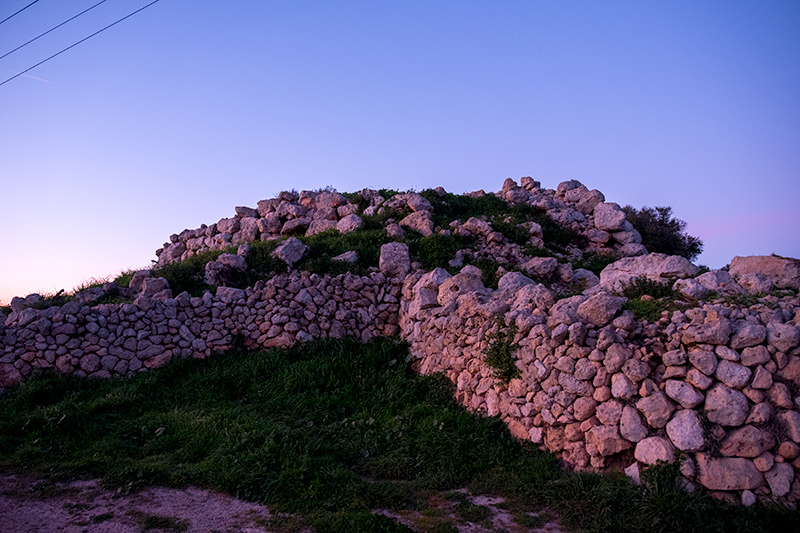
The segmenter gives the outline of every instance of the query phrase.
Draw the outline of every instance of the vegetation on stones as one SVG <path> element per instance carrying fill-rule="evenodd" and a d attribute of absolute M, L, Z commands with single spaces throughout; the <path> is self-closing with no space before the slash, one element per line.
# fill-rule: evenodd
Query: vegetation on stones
<path fill-rule="evenodd" d="M 692 261 L 703 251 L 703 242 L 698 238 L 685 233 L 686 222 L 672 217 L 672 207 L 644 207 L 638 210 L 629 205 L 622 208 L 626 215 L 627 219 L 641 235 L 643 244 L 650 253 L 663 253 L 669 255 L 678 255 Z"/>
<path fill-rule="evenodd" d="M 497 326 L 497 331 L 487 336 L 488 345 L 484 353 L 484 362 L 489 366 L 493 368 L 496 377 L 506 382 L 512 379 L 520 376 L 520 372 L 516 365 L 516 358 L 514 354 L 520 346 L 513 340 L 517 333 L 517 329 L 515 325 L 507 326 L 503 317 L 499 315 L 496 320 Z"/>
<path fill-rule="evenodd" d="M 637 317 L 654 323 L 660 318 L 663 311 L 677 309 L 674 299 L 675 293 L 669 284 L 660 282 L 644 277 L 635 279 L 623 289 L 622 293 L 628 300 L 623 309 L 632 311 Z"/>
<path fill-rule="evenodd" d="M 599 277 L 600 274 L 605 267 L 620 259 L 615 254 L 611 253 L 608 254 L 586 253 L 583 258 L 573 264 L 573 268 L 576 269 L 582 268 L 590 271 Z"/>
<path fill-rule="evenodd" d="M 154 277 L 162 277 L 166 279 L 173 294 L 177 295 L 185 291 L 194 296 L 200 296 L 207 290 L 212 288 L 204 282 L 205 270 L 205 265 L 209 262 L 215 259 L 224 252 L 220 250 L 209 250 L 192 256 L 182 261 L 173 263 L 169 263 L 156 267 L 153 271 Z"/>
<path fill-rule="evenodd" d="M 511 436 L 501 419 L 475 416 L 454 402 L 454 385 L 442 375 L 418 376 L 409 368 L 407 347 L 390 339 L 363 345 L 349 339 L 312 342 L 287 351 L 233 352 L 204 360 L 181 360 L 129 379 L 109 380 L 40 375 L 0 397 L 0 467 L 23 468 L 58 479 L 100 475 L 107 486 L 128 490 L 152 484 L 180 487 L 197 485 L 267 504 L 273 511 L 299 513 L 304 523 L 318 531 L 409 531 L 403 526 L 369 511 L 378 508 L 427 512 L 427 503 L 435 494 L 466 488 L 472 493 L 504 496 L 510 513 L 522 518 L 545 507 L 561 517 L 565 527 L 575 531 L 684 532 L 688 531 L 789 531 L 797 512 L 777 506 L 733 507 L 699 493 L 689 494 L 676 488 L 675 466 L 644 468 L 641 488 L 619 473 L 603 475 L 562 471 L 555 457 Z M 463 504 L 458 511 L 478 520 L 486 511 Z M 436 530 L 452 531 L 454 526 L 439 517 Z"/>

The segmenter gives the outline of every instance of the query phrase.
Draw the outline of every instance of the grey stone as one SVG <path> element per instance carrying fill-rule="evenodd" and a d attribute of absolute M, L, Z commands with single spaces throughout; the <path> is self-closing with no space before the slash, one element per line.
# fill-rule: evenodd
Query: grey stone
<path fill-rule="evenodd" d="M 710 421 L 725 426 L 741 426 L 745 421 L 749 411 L 749 406 L 747 398 L 740 391 L 732 389 L 721 383 L 717 383 L 707 392 L 704 408 L 706 415 Z"/>
<path fill-rule="evenodd" d="M 697 412 L 691 409 L 685 409 L 677 411 L 672 418 L 666 425 L 666 431 L 668 436 L 674 445 L 680 450 L 689 452 L 698 451 L 704 448 L 705 444 L 704 432 Z"/>

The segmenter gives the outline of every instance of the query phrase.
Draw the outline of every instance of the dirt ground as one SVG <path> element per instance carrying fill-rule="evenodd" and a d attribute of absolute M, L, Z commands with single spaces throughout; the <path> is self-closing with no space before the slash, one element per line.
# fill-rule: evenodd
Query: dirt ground
<path fill-rule="evenodd" d="M 0 533 L 158 533 L 175 532 L 198 533 L 276 533 L 290 530 L 304 533 L 310 530 L 292 527 L 295 517 L 271 513 L 267 507 L 239 500 L 227 495 L 192 487 L 183 490 L 153 487 L 127 494 L 103 488 L 99 480 L 80 480 L 65 482 L 55 482 L 20 473 L 0 472 Z M 471 503 L 489 508 L 491 515 L 479 525 L 459 520 L 454 508 L 456 504 L 437 497 L 430 509 L 435 511 L 436 517 L 415 512 L 399 514 L 384 510 L 376 511 L 420 531 L 426 531 L 431 519 L 452 521 L 460 533 L 487 533 L 499 530 L 510 532 L 563 533 L 558 523 L 550 515 L 530 516 L 537 524 L 530 527 L 519 526 L 502 507 L 502 498 L 469 495 Z"/>

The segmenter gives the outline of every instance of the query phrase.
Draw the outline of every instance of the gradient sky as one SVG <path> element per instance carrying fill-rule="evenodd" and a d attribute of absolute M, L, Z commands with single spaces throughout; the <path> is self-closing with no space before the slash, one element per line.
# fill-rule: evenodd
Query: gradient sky
<path fill-rule="evenodd" d="M 343 192 L 372 188 L 417 189 L 441 186 L 452 192 L 498 191 L 506 177 L 532 176 L 548 188 L 574 178 L 623 206 L 668 205 L 706 245 L 698 263 L 719 269 L 737 255 L 770 254 L 800 257 L 800 3 L 792 1 L 349 1 L 164 0 L 0 88 L 0 302 L 35 291 L 69 290 L 86 280 L 147 266 L 168 235 L 233 215 L 236 204 L 252 206 L 284 189 L 313 189 L 332 186 Z M 145 0 L 109 0 L 86 15 L 0 61 L 0 82 L 150 2 Z M 0 26 L 0 55 L 97 2 L 42 0 Z M 31 2 L 24 0 L 0 2 L 0 20 Z"/>

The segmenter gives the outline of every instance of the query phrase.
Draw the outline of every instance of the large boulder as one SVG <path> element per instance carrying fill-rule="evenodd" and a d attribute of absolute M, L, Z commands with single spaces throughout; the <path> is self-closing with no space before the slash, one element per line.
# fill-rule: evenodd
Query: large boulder
<path fill-rule="evenodd" d="M 614 232 L 626 229 L 626 216 L 618 204 L 614 203 L 607 203 L 603 202 L 596 204 L 593 211 L 595 227 L 600 230 Z"/>
<path fill-rule="evenodd" d="M 592 296 L 587 300 L 579 305 L 577 309 L 577 315 L 585 322 L 591 323 L 598 327 L 602 327 L 610 323 L 621 309 L 623 305 L 627 302 L 627 298 L 615 296 L 606 292 L 601 292 Z"/>
<path fill-rule="evenodd" d="M 298 239 L 294 237 L 290 237 L 284 241 L 272 252 L 272 256 L 285 262 L 290 268 L 304 257 L 309 248 Z"/>
<path fill-rule="evenodd" d="M 671 283 L 676 279 L 692 277 L 698 273 L 699 269 L 685 258 L 680 256 L 670 256 L 658 253 L 652 253 L 647 255 L 634 257 L 626 257 L 605 267 L 600 275 L 601 285 L 620 293 L 624 287 L 632 282 L 637 278 L 647 278 L 657 282 L 666 283 Z"/>
<path fill-rule="evenodd" d="M 696 460 L 698 471 L 698 481 L 709 490 L 740 490 L 757 488 L 764 483 L 764 477 L 751 460 L 744 458 L 725 458 L 713 459 L 702 453 L 697 453 Z"/>
<path fill-rule="evenodd" d="M 382 274 L 389 278 L 403 278 L 410 271 L 410 259 L 408 245 L 404 243 L 394 242 L 382 245 L 379 260 L 379 267 Z M 426 211 L 421 211 L 417 213 L 426 213 Z"/>
<path fill-rule="evenodd" d="M 745 274 L 754 273 L 761 273 L 765 275 L 779 288 L 800 290 L 800 260 L 792 258 L 785 258 L 774 255 L 767 256 L 758 256 L 734 257 L 730 264 L 729 271 L 733 278 L 737 280 Z"/>

